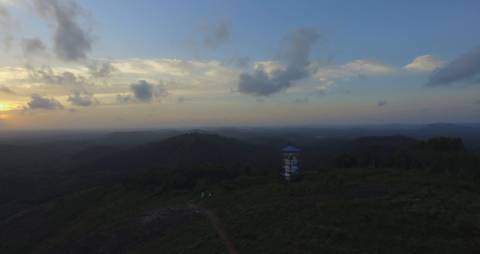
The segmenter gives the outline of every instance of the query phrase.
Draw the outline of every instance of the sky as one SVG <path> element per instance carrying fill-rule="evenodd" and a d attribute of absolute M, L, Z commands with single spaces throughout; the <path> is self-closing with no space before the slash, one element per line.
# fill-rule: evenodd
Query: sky
<path fill-rule="evenodd" d="M 109 0 L 0 0 L 0 129 L 103 129 L 241 126 L 291 126 L 334 125 L 452 122 L 480 122 L 480 35 L 478 31 L 480 2 L 475 0 L 469 1 L 312 1 L 250 1 L 216 0 L 197 1 Z"/>

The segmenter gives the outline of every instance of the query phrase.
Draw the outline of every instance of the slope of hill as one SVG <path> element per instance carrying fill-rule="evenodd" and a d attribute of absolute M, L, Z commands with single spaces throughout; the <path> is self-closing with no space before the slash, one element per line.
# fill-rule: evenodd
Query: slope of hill
<path fill-rule="evenodd" d="M 424 171 L 343 169 L 318 172 L 306 172 L 303 181 L 287 184 L 273 176 L 240 177 L 229 181 L 212 183 L 205 189 L 160 191 L 130 188 L 121 184 L 90 188 L 32 207 L 0 221 L 0 252 L 9 254 L 32 253 L 40 254 L 45 253 L 97 254 L 104 253 L 227 253 L 213 225 L 199 208 L 216 215 L 240 253 L 475 253 L 480 247 L 480 227 L 478 223 L 480 208 L 480 186 L 468 179 L 437 174 L 431 174 Z"/>
<path fill-rule="evenodd" d="M 216 135 L 206 134 L 192 133 L 177 136 L 158 142 L 149 144 L 115 153 L 114 153 L 94 161 L 90 164 L 97 169 L 131 170 L 149 168 L 169 168 L 215 166 L 221 166 L 226 167 L 233 165 L 253 166 L 262 167 L 273 163 L 278 164 L 279 158 L 279 153 L 273 149 L 263 146 L 247 144 L 231 138 L 227 138 Z"/>

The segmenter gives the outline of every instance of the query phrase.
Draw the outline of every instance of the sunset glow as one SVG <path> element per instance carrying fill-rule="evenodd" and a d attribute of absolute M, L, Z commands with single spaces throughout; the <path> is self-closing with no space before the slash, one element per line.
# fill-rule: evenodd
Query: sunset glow
<path fill-rule="evenodd" d="M 15 126 L 28 129 L 45 128 L 144 128 L 222 126 L 281 126 L 453 122 L 474 122 L 480 120 L 480 34 L 470 32 L 478 30 L 480 1 L 447 4 L 428 1 L 412 4 L 404 1 L 360 3 L 356 1 L 337 2 L 332 0 L 299 2 L 293 1 L 186 1 L 152 1 L 42 0 L 0 1 L 0 111 L 19 115 L 0 127 Z"/>
<path fill-rule="evenodd" d="M 16 106 L 11 104 L 4 103 L 0 103 L 0 112 L 3 112 L 12 110 L 16 108 Z"/>

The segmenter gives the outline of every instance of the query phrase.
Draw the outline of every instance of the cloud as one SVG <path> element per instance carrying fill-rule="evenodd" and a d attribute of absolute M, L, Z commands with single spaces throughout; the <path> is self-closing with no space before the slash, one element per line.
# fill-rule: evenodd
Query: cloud
<path fill-rule="evenodd" d="M 253 73 L 244 73 L 240 74 L 238 85 L 238 90 L 242 93 L 259 96 L 267 96 L 281 91 L 287 89 L 292 86 L 294 82 L 303 79 L 310 75 L 310 71 L 308 70 L 309 62 L 308 58 L 313 44 L 318 40 L 319 35 L 316 31 L 309 29 L 298 29 L 289 34 L 285 39 L 286 43 L 281 54 L 285 68 L 277 68 L 274 70 L 269 70 L 265 64 L 257 65 Z"/>
<path fill-rule="evenodd" d="M 31 101 L 27 103 L 27 106 L 23 109 L 28 110 L 42 109 L 49 110 L 63 110 L 64 106 L 58 101 L 53 98 L 50 98 L 44 97 L 38 94 L 32 94 L 30 100 Z"/>
<path fill-rule="evenodd" d="M 3 45 L 6 49 L 10 48 L 10 45 L 13 39 L 12 31 L 11 27 L 12 23 L 11 17 L 6 5 L 10 3 L 8 2 L 0 2 L 0 29 L 1 33 L 0 34 L 0 38 L 2 39 Z"/>
<path fill-rule="evenodd" d="M 53 66 L 36 64 L 21 66 L 0 66 L 0 83 L 16 89 L 19 94 L 30 94 L 35 93 L 58 97 L 66 100 L 73 90 L 87 91 L 93 93 L 100 101 L 114 101 L 117 94 L 134 94 L 129 92 L 130 85 L 140 80 L 145 80 L 158 84 L 155 80 L 160 80 L 163 87 L 170 93 L 188 98 L 198 97 L 227 96 L 231 93 L 231 89 L 236 87 L 239 73 L 239 69 L 226 65 L 219 61 L 184 60 L 161 58 L 148 58 L 146 59 L 113 59 L 109 60 L 99 59 L 90 59 L 85 63 L 63 63 Z M 104 78 L 94 78 L 93 75 L 99 76 L 106 75 L 101 66 L 105 61 L 111 64 L 114 71 Z M 91 63 L 97 64 L 95 68 L 88 68 Z M 98 71 L 103 73 L 93 74 Z"/>
<path fill-rule="evenodd" d="M 387 105 L 387 101 L 383 99 L 381 101 L 380 99 L 377 103 L 377 106 L 380 107 L 386 106 Z"/>
<path fill-rule="evenodd" d="M 91 63 L 87 66 L 89 71 L 90 75 L 95 78 L 105 78 L 111 75 L 112 73 L 113 72 L 117 70 L 110 62 L 95 62 Z"/>
<path fill-rule="evenodd" d="M 167 92 L 163 86 L 161 85 L 155 85 L 151 84 L 144 80 L 141 80 L 136 83 L 131 85 L 131 89 L 135 98 L 140 101 L 144 102 L 148 102 L 152 100 L 153 98 L 163 96 L 167 94 Z"/>
<path fill-rule="evenodd" d="M 148 82 L 144 80 L 140 80 L 135 83 L 131 84 L 130 89 L 133 94 L 123 95 L 117 95 L 117 102 L 122 103 L 131 103 L 135 102 L 146 103 L 153 101 L 154 99 L 162 97 L 167 95 L 168 93 L 164 86 L 161 84 L 155 85 Z"/>
<path fill-rule="evenodd" d="M 235 57 L 237 58 L 233 58 L 228 61 L 227 64 L 238 68 L 246 68 L 248 65 L 250 61 L 250 58 L 248 57 Z"/>
<path fill-rule="evenodd" d="M 432 86 L 444 86 L 449 85 L 455 83 L 469 81 L 474 81 L 476 77 L 480 74 L 480 47 L 473 49 L 450 62 L 445 65 L 445 66 L 435 70 L 431 75 L 427 84 L 427 85 Z"/>
<path fill-rule="evenodd" d="M 300 104 L 307 104 L 309 103 L 309 99 L 308 97 L 305 97 L 301 98 L 296 98 L 294 102 Z"/>
<path fill-rule="evenodd" d="M 336 66 L 318 66 L 316 71 L 313 77 L 318 80 L 328 84 L 329 83 L 333 83 L 337 80 L 348 80 L 372 76 L 384 76 L 393 74 L 396 72 L 395 68 L 376 61 L 364 59 L 358 59 L 342 65 Z"/>
<path fill-rule="evenodd" d="M 389 66 L 382 63 L 377 62 L 370 60 L 355 60 L 350 63 L 347 64 L 343 67 L 347 70 L 351 71 L 352 73 L 370 75 L 386 75 L 391 74 L 395 72 L 395 69 Z"/>
<path fill-rule="evenodd" d="M 322 87 L 317 87 L 315 91 L 315 94 L 319 96 L 322 96 L 327 95 L 327 91 L 329 87 L 327 86 L 320 86 Z"/>
<path fill-rule="evenodd" d="M 433 71 L 434 70 L 443 66 L 444 62 L 440 60 L 435 58 L 431 55 L 423 55 L 417 57 L 410 63 L 404 66 L 403 68 L 410 71 L 427 72 Z"/>
<path fill-rule="evenodd" d="M 0 93 L 13 94 L 14 94 L 16 93 L 9 88 L 3 85 L 0 85 Z"/>
<path fill-rule="evenodd" d="M 93 94 L 83 91 L 77 90 L 75 90 L 72 95 L 68 96 L 68 100 L 71 104 L 76 106 L 87 107 L 99 104 L 99 102 L 93 95 Z"/>
<path fill-rule="evenodd" d="M 163 80 L 168 91 L 176 91 L 183 95 L 200 94 L 204 94 L 209 96 L 230 93 L 231 89 L 237 85 L 239 70 L 230 66 L 226 65 L 219 61 L 206 61 L 192 60 L 170 59 L 164 58 L 162 59 L 135 59 L 115 60 L 111 62 L 117 70 L 109 80 L 115 80 L 116 83 L 121 83 L 125 84 L 125 81 L 133 83 L 140 79 L 151 80 Z"/>
<path fill-rule="evenodd" d="M 6 7 L 1 1 L 0 4 L 0 17 L 5 17 L 9 15 L 9 13 Z"/>
<path fill-rule="evenodd" d="M 24 53 L 28 55 L 35 54 L 37 54 L 45 52 L 46 48 L 46 47 L 44 44 L 40 39 L 36 38 L 27 38 L 22 40 L 22 48 Z"/>
<path fill-rule="evenodd" d="M 47 66 L 40 68 L 35 68 L 31 66 L 26 67 L 29 72 L 29 80 L 33 82 L 46 84 L 49 85 L 55 85 L 70 86 L 83 87 L 89 85 L 88 80 L 84 77 L 80 75 L 77 75 L 72 72 L 68 71 L 64 71 L 59 73 L 55 71 L 51 68 Z"/>
<path fill-rule="evenodd" d="M 221 21 L 217 23 L 216 23 L 212 26 L 207 26 L 205 29 L 205 34 L 203 40 L 204 46 L 210 49 L 216 49 L 218 48 L 226 42 L 227 42 L 230 37 L 231 33 L 231 26 L 229 22 L 224 20 Z"/>
<path fill-rule="evenodd" d="M 126 95 L 120 94 L 116 96 L 116 99 L 117 103 L 124 104 L 130 103 L 134 103 L 135 101 L 135 100 L 132 95 L 128 94 Z"/>
<path fill-rule="evenodd" d="M 79 19 L 82 15 L 82 11 L 75 1 L 71 0 L 33 0 L 35 10 L 44 18 L 53 23 L 55 29 L 53 37 L 54 51 L 57 57 L 66 61 L 75 61 L 85 59 L 92 48 L 92 39 L 89 33 L 82 25 L 79 21 Z"/>

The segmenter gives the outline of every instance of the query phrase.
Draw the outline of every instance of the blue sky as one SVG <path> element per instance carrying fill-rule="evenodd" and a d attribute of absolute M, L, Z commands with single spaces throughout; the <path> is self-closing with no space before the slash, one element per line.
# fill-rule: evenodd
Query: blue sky
<path fill-rule="evenodd" d="M 270 59 L 279 41 L 288 30 L 303 27 L 317 28 L 324 38 L 315 55 L 319 57 L 333 57 L 339 61 L 360 58 L 383 58 L 393 64 L 407 63 L 413 57 L 426 52 L 447 57 L 453 57 L 479 44 L 480 34 L 475 32 L 478 28 L 480 1 L 417 1 L 413 3 L 406 1 L 174 1 L 122 1 L 106 0 L 104 1 L 83 1 L 83 5 L 91 12 L 99 28 L 97 33 L 101 35 L 100 42 L 106 52 L 97 53 L 123 56 L 170 57 L 192 58 L 192 54 L 186 44 L 189 36 L 197 30 L 202 23 L 229 20 L 232 25 L 232 39 L 221 49 L 221 53 L 216 52 L 209 56 L 231 57 L 248 55 L 252 58 L 261 59 Z M 142 47 L 130 47 L 134 44 Z"/>
<path fill-rule="evenodd" d="M 0 55 L 0 128 L 59 128 L 160 127 L 219 125 L 353 124 L 398 122 L 417 123 L 450 121 L 473 122 L 480 120 L 480 36 L 478 32 L 480 1 L 254 1 L 212 0 L 204 1 L 102 0 L 0 0 L 0 27 L 4 44 Z"/>

